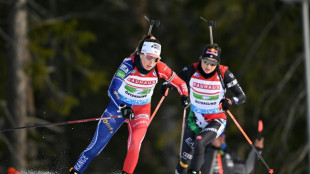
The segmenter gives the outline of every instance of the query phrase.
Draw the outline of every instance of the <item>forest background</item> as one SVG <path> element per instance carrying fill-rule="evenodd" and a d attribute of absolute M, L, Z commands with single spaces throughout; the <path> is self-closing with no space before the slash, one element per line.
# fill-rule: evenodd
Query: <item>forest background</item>
<path fill-rule="evenodd" d="M 231 111 L 250 138 L 254 140 L 257 135 L 257 120 L 263 120 L 264 124 L 263 136 L 265 137 L 264 159 L 276 173 L 287 174 L 297 174 L 308 173 L 307 120 L 305 72 L 301 7 L 301 3 L 288 3 L 278 0 L 228 0 L 212 1 L 198 0 L 194 1 L 186 0 L 128 0 L 0 0 L 0 129 L 29 125 L 51 123 L 90 118 L 99 117 L 105 109 L 109 101 L 107 91 L 111 79 L 121 62 L 135 50 L 138 42 L 148 31 L 148 24 L 144 17 L 161 20 L 159 28 L 155 28 L 152 32 L 162 43 L 162 60 L 177 72 L 187 65 L 197 61 L 204 47 L 210 42 L 208 26 L 199 16 L 216 21 L 214 32 L 214 41 L 220 45 L 223 51 L 221 63 L 228 66 L 237 78 L 247 96 L 246 104 L 231 107 Z M 0 133 L 0 173 L 4 173 L 10 165 L 21 171 L 48 171 L 52 173 L 66 173 L 90 141 L 96 128 L 96 122 L 38 128 L 33 128 Z M 164 101 L 150 126 L 141 148 L 140 158 L 135 173 L 140 174 L 172 174 L 176 164 L 181 134 L 182 110 L 179 95 L 174 91 Z M 85 173 L 111 173 L 121 171 L 125 156 L 128 132 L 127 126 L 123 125 L 99 156 L 94 159 Z M 251 147 L 231 119 L 228 116 L 227 135 L 227 142 L 242 158 L 246 158 Z M 162 79 L 155 89 L 152 105 L 153 110 L 161 97 L 160 90 Z M 260 161 L 257 167 L 258 173 L 268 173 L 266 168 Z"/>

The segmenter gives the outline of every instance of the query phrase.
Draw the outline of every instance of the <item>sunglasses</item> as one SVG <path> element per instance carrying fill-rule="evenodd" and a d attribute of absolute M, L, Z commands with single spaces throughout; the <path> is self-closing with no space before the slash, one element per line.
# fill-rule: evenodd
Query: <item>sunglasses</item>
<path fill-rule="evenodd" d="M 214 61 L 204 58 L 202 59 L 203 63 L 207 64 L 206 65 L 210 64 L 211 66 L 215 66 L 219 63 L 215 61 Z"/>
<path fill-rule="evenodd" d="M 151 61 L 158 62 L 160 58 L 152 56 L 152 55 L 145 53 L 144 54 L 145 59 L 148 59 L 146 60 Z"/>

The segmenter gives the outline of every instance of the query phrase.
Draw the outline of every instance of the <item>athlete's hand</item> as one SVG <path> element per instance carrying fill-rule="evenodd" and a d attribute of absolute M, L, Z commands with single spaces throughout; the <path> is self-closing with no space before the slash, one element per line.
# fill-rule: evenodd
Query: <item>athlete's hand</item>
<path fill-rule="evenodd" d="M 263 149 L 264 147 L 264 139 L 262 136 L 260 139 L 256 139 L 254 145 L 255 147 L 259 149 Z"/>
<path fill-rule="evenodd" d="M 122 104 L 118 107 L 120 107 L 120 110 L 122 114 L 123 118 L 129 119 L 129 121 L 133 120 L 135 116 L 134 117 L 134 113 L 132 109 L 132 108 L 129 107 L 124 104 Z"/>
<path fill-rule="evenodd" d="M 181 102 L 182 106 L 187 107 L 189 105 L 188 96 L 184 95 L 182 95 L 181 98 Z"/>
<path fill-rule="evenodd" d="M 231 99 L 227 98 L 223 99 L 220 101 L 220 111 L 221 109 L 225 111 L 229 109 L 232 104 L 233 104 Z"/>
<path fill-rule="evenodd" d="M 161 94 L 166 97 L 167 95 L 168 97 L 169 92 L 171 92 L 173 88 L 173 86 L 166 82 L 164 82 L 161 88 Z M 166 95 L 166 90 L 169 89 L 167 93 Z"/>

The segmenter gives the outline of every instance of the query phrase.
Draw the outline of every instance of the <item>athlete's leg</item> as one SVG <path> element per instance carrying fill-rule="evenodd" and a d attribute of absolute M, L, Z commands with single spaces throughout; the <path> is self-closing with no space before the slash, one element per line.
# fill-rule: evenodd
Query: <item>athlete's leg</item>
<path fill-rule="evenodd" d="M 149 124 L 150 110 L 150 104 L 146 104 L 148 105 L 138 106 L 136 105 L 132 107 L 134 111 L 135 115 L 135 119 L 129 122 L 128 125 L 129 134 L 128 141 L 127 153 L 124 164 L 123 169 L 123 171 L 130 174 L 134 172 L 136 166 L 138 161 L 141 144 L 144 138 Z"/>
<path fill-rule="evenodd" d="M 194 132 L 190 129 L 189 123 L 187 120 L 186 125 L 184 131 L 182 146 L 181 156 L 176 168 L 176 173 L 182 174 L 186 173 L 186 169 L 188 168 L 189 163 L 191 160 L 193 156 L 194 144 L 194 140 L 196 136 Z"/>
<path fill-rule="evenodd" d="M 123 123 L 124 123 L 125 119 L 121 118 L 117 118 L 113 119 L 106 119 L 100 120 L 98 124 L 92 140 L 91 142 L 86 149 L 82 152 L 74 166 L 74 170 L 79 173 L 83 173 L 86 169 L 94 157 L 98 155 L 104 148 L 106 146 L 110 139 Z M 118 108 L 112 103 L 111 102 L 103 114 L 102 117 L 106 117 L 120 114 L 117 112 Z"/>
<path fill-rule="evenodd" d="M 188 117 L 187 121 L 186 119 L 186 124 L 183 135 L 182 149 L 180 159 L 178 164 L 177 165 L 175 174 L 176 173 L 181 174 L 185 174 L 189 164 L 193 157 L 194 144 L 195 138 L 201 131 L 201 130 L 196 123 L 196 119 L 193 111 L 190 111 Z"/>
<path fill-rule="evenodd" d="M 206 146 L 209 144 L 220 135 L 223 131 L 226 125 L 226 120 L 222 119 L 214 119 L 202 130 L 200 134 L 196 137 L 194 145 L 194 153 L 193 158 L 191 163 L 191 167 L 190 167 L 192 171 L 200 171 L 200 169 L 203 163 L 204 159 L 204 154 Z"/>

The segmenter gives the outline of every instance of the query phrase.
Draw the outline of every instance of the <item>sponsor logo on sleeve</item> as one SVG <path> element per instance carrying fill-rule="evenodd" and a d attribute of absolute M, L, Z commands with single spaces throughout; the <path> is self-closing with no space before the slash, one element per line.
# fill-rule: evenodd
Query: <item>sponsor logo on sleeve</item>
<path fill-rule="evenodd" d="M 124 79 L 125 75 L 125 72 L 121 70 L 118 70 L 117 74 L 115 75 L 118 77 L 122 79 Z"/>
<path fill-rule="evenodd" d="M 235 78 L 233 74 L 231 73 L 229 75 L 231 78 Z"/>
<path fill-rule="evenodd" d="M 120 99 L 119 95 L 117 91 L 114 91 L 115 96 L 116 94 L 117 99 Z"/>
<path fill-rule="evenodd" d="M 199 134 L 196 138 L 196 140 L 201 140 L 202 138 L 201 134 L 200 136 Z"/>
<path fill-rule="evenodd" d="M 126 73 L 128 73 L 129 70 L 128 69 L 126 65 L 122 64 L 120 68 L 120 70 L 121 70 Z"/>

